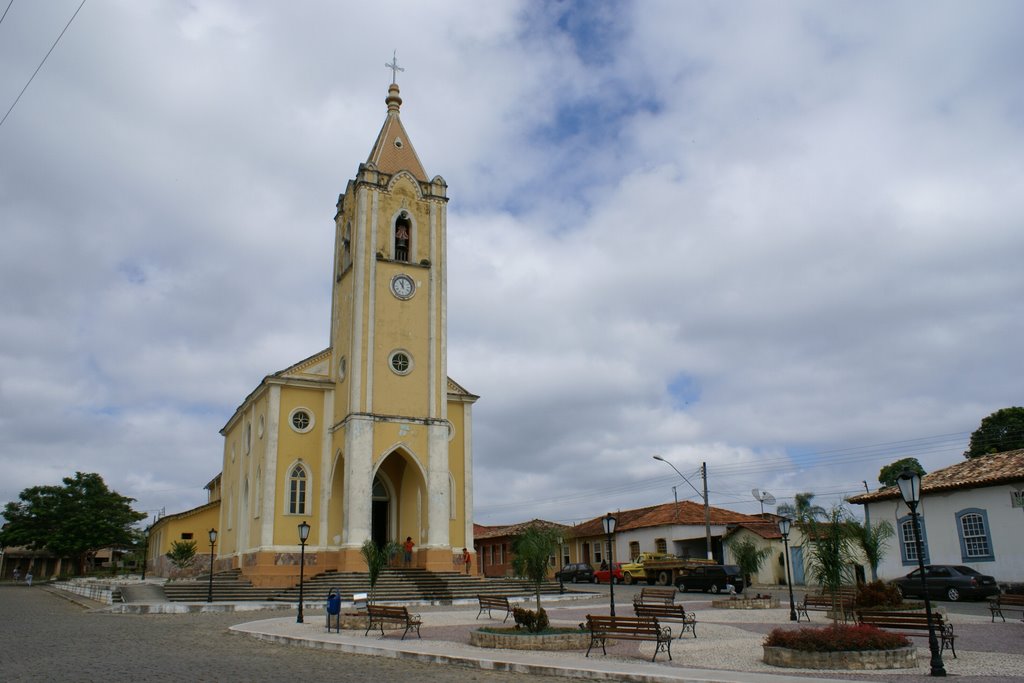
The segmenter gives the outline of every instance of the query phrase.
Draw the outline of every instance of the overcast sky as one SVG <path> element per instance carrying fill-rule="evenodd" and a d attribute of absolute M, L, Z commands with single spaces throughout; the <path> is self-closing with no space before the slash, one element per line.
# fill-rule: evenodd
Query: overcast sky
<path fill-rule="evenodd" d="M 475 410 L 475 521 L 495 525 L 539 517 L 569 523 L 625 508 L 699 496 L 654 454 L 662 454 L 700 489 L 699 464 L 707 462 L 712 504 L 755 513 L 754 486 L 784 501 L 807 490 L 825 507 L 876 483 L 879 468 L 903 456 L 917 456 L 928 471 L 956 463 L 981 419 L 998 408 L 1024 404 L 1024 81 L 1024 5 L 1018 2 L 293 2 L 92 0 L 83 7 L 0 129 L 0 505 L 31 485 L 56 483 L 77 471 L 95 472 L 148 513 L 181 511 L 205 502 L 203 486 L 221 470 L 220 429 L 260 379 L 328 346 L 335 201 L 366 156 L 384 119 L 389 59 L 397 48 L 404 123 L 428 174 L 449 182 L 449 373 L 480 399 Z M 14 1 L 0 25 L 0 116 L 11 106 L 79 5 L 80 0 Z"/>

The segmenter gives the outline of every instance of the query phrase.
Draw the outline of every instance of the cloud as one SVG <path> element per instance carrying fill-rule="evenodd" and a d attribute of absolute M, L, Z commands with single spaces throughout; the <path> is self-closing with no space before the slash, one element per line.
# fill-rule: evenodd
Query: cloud
<path fill-rule="evenodd" d="M 223 445 L 217 431 L 260 379 L 327 345 L 334 203 L 380 130 L 392 49 L 398 51 L 404 122 L 426 169 L 449 182 L 449 372 L 481 398 L 474 411 L 477 521 L 503 524 L 536 515 L 571 522 L 621 507 L 664 502 L 689 487 L 651 454 L 660 453 L 689 476 L 707 461 L 712 501 L 751 513 L 761 508 L 748 493 L 755 485 L 783 500 L 811 487 L 826 505 L 873 482 L 880 466 L 915 453 L 929 470 L 955 462 L 981 417 L 1019 401 L 1022 269 L 1023 166 L 1017 5 L 863 6 L 641 3 L 381 3 L 356 9 L 324 3 L 205 2 L 199 5 L 86 5 L 0 131 L 0 327 L 0 500 L 79 470 L 96 471 L 143 509 L 177 511 L 205 501 L 203 487 L 220 468 Z M 77 4 L 15 5 L 0 28 L 0 101 L 13 100 Z"/>

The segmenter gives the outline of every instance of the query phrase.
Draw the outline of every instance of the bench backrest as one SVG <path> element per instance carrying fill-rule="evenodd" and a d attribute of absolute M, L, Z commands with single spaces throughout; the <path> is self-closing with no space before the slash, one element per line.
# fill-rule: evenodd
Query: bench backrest
<path fill-rule="evenodd" d="M 683 604 L 635 603 L 634 608 L 636 616 L 641 617 L 671 617 L 682 618 L 686 615 Z"/>
<path fill-rule="evenodd" d="M 1024 595 L 1018 594 L 1000 594 L 992 597 L 993 601 L 998 604 L 1009 605 L 1024 605 Z"/>
<path fill-rule="evenodd" d="M 880 612 L 866 611 L 859 613 L 859 619 L 862 623 L 871 625 L 912 628 L 928 628 L 927 614 L 914 614 L 903 612 Z M 932 619 L 937 628 L 941 628 L 945 621 L 940 613 L 932 612 Z"/>
<path fill-rule="evenodd" d="M 495 605 L 508 606 L 508 598 L 503 596 L 491 596 L 477 595 L 480 604 L 490 604 Z"/>
<path fill-rule="evenodd" d="M 588 628 L 593 632 L 602 632 L 615 631 L 630 632 L 640 634 L 652 634 L 656 635 L 661 632 L 656 618 L 652 617 L 628 617 L 596 615 L 587 615 Z"/>
<path fill-rule="evenodd" d="M 395 618 L 408 618 L 408 612 L 406 606 L 394 606 L 372 605 L 368 605 L 367 609 L 370 616 L 388 617 Z"/>
<path fill-rule="evenodd" d="M 676 592 L 676 588 L 648 588 L 646 587 L 641 589 L 637 602 L 661 602 L 667 604 L 673 603 L 675 598 Z"/>

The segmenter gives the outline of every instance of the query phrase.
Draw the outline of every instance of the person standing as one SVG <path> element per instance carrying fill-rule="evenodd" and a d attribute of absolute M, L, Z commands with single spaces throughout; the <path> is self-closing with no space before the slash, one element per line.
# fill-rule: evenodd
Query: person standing
<path fill-rule="evenodd" d="M 405 567 L 410 567 L 412 560 L 412 554 L 415 544 L 412 540 L 410 535 L 405 541 L 403 546 L 404 552 L 404 563 Z"/>
<path fill-rule="evenodd" d="M 13 572 L 13 579 L 15 582 L 19 582 L 21 577 L 19 568 L 15 567 L 14 571 Z"/>
<path fill-rule="evenodd" d="M 462 556 L 463 562 L 465 566 L 465 572 L 467 575 L 470 573 L 471 563 L 471 556 L 467 548 L 464 547 Z"/>
<path fill-rule="evenodd" d="M 30 568 L 26 573 L 25 580 L 27 585 L 30 587 L 32 586 L 33 576 Z"/>

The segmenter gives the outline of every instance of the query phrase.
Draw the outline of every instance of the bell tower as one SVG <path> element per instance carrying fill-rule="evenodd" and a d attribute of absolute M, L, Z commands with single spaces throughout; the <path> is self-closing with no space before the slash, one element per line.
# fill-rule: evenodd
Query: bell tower
<path fill-rule="evenodd" d="M 448 418 L 448 390 L 446 350 L 446 229 L 447 183 L 439 175 L 429 179 L 400 119 L 401 96 L 394 78 L 386 96 L 387 116 L 368 157 L 339 198 L 336 211 L 331 333 L 332 360 L 331 379 L 334 386 L 333 424 L 330 433 L 334 462 L 331 516 L 341 521 L 339 568 L 364 569 L 359 549 L 366 539 L 403 541 L 410 536 L 417 545 L 417 565 L 432 569 L 452 569 L 450 534 L 454 496 L 449 451 L 452 425 Z"/>

